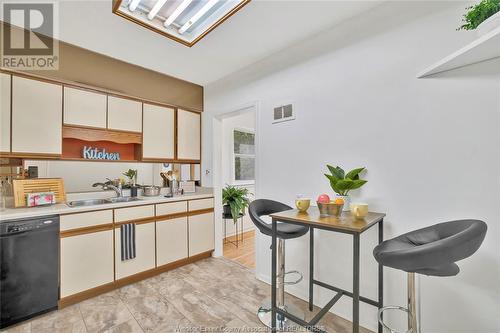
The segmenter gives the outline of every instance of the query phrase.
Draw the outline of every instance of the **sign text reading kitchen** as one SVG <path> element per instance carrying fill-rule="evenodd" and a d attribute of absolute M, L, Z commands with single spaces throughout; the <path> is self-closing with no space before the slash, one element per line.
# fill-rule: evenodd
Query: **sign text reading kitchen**
<path fill-rule="evenodd" d="M 83 148 L 82 155 L 84 159 L 111 160 L 120 160 L 120 154 L 116 152 L 112 153 L 108 153 L 104 147 L 102 150 L 98 148 L 84 146 Z"/>

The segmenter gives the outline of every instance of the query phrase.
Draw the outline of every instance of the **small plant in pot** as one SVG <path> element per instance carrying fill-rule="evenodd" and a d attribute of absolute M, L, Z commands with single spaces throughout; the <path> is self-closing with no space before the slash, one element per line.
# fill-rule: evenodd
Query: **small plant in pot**
<path fill-rule="evenodd" d="M 227 185 L 222 191 L 223 207 L 223 211 L 224 215 L 231 215 L 235 223 L 239 216 L 249 204 L 249 200 L 248 198 L 249 192 L 247 188 L 238 187 Z"/>
<path fill-rule="evenodd" d="M 133 169 L 130 169 L 125 172 L 122 174 L 128 178 L 128 185 L 131 186 L 135 186 L 137 182 L 137 177 L 138 171 Z"/>
<path fill-rule="evenodd" d="M 330 174 L 325 174 L 329 181 L 332 189 L 337 195 L 337 198 L 342 198 L 344 202 L 344 206 L 343 211 L 349 211 L 350 198 L 348 195 L 349 191 L 362 187 L 367 181 L 360 178 L 360 173 L 366 169 L 363 167 L 354 169 L 346 173 L 341 167 L 337 166 L 334 167 L 330 165 L 326 165 L 330 172 Z"/>

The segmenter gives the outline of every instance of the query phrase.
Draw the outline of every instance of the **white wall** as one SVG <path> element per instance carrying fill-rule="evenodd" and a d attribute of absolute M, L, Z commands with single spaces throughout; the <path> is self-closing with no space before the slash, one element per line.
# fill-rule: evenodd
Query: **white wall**
<path fill-rule="evenodd" d="M 348 168 L 367 166 L 368 185 L 354 194 L 354 199 L 368 202 L 373 210 L 387 213 L 385 232 L 387 238 L 438 222 L 462 218 L 476 218 L 486 220 L 490 229 L 483 245 L 473 257 L 460 262 L 461 274 L 452 278 L 422 277 L 423 332 L 447 333 L 472 332 L 491 333 L 500 331 L 500 246 L 498 240 L 500 235 L 498 203 L 500 199 L 500 60 L 483 63 L 424 79 L 415 78 L 419 71 L 474 39 L 474 33 L 456 31 L 467 3 L 455 2 L 389 2 L 365 15 L 299 44 L 230 77 L 206 88 L 203 136 L 203 170 L 212 168 L 212 117 L 252 101 L 259 101 L 256 129 L 259 142 L 256 197 L 277 199 L 290 204 L 298 192 L 314 197 L 321 192 L 331 192 L 323 173 L 327 163 L 340 164 Z M 316 276 L 321 280 L 351 289 L 352 240 L 347 236 L 318 232 L 316 247 Z M 364 296 L 376 297 L 376 265 L 371 254 L 376 238 L 375 229 L 362 236 L 361 292 Z M 404 273 L 386 268 L 385 293 L 386 304 L 404 304 L 406 288 Z M 308 237 L 287 242 L 287 270 L 300 269 L 307 278 Z M 257 275 L 264 279 L 269 279 L 270 263 L 269 238 L 260 236 L 257 243 Z M 285 101 L 293 101 L 297 111 L 297 121 L 271 125 L 273 106 Z M 375 310 L 364 305 L 361 310 L 362 325 L 375 329 Z M 336 305 L 332 310 L 348 319 L 351 315 L 351 302 L 346 299 Z M 302 296 L 307 295 L 307 284 L 303 282 L 290 291 Z M 315 289 L 321 303 L 326 301 L 332 294 Z M 205 174 L 204 184 L 210 185 L 213 177 Z"/>
<path fill-rule="evenodd" d="M 255 110 L 252 108 L 250 109 L 222 119 L 222 168 L 223 182 L 224 186 L 227 184 L 234 185 L 233 177 L 234 173 L 233 152 L 233 135 L 234 129 L 242 129 L 255 130 Z M 254 227 L 252 222 L 247 213 L 243 218 L 243 230 L 246 231 L 253 230 Z M 226 223 L 227 227 L 227 235 L 229 236 L 234 234 L 236 230 L 235 226 L 229 219 Z M 247 188 L 251 194 L 250 198 L 251 200 L 255 192 L 255 188 L 254 184 L 237 185 L 239 186 Z"/>

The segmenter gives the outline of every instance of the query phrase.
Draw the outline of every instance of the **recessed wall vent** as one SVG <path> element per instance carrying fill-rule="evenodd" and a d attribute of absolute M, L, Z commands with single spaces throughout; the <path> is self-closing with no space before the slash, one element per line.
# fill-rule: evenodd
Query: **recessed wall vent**
<path fill-rule="evenodd" d="M 285 104 L 287 105 L 282 105 L 274 108 L 274 112 L 273 123 L 277 123 L 292 120 L 296 119 L 295 118 L 295 113 L 292 104 Z"/>

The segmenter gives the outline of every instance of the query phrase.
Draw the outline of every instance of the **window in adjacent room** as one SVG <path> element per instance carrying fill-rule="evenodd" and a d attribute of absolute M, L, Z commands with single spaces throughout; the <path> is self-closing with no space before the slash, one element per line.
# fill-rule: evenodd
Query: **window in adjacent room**
<path fill-rule="evenodd" d="M 255 180 L 255 133 L 253 130 L 243 129 L 234 129 L 233 134 L 233 157 L 234 169 L 233 180 L 235 184 L 252 184 Z"/>

